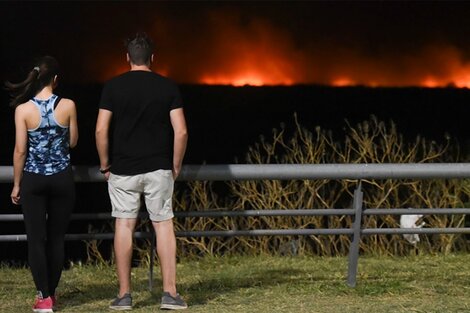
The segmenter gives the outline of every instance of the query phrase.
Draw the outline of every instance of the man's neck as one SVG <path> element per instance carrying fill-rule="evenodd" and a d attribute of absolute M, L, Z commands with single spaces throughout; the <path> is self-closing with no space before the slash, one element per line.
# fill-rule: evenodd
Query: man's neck
<path fill-rule="evenodd" d="M 144 65 L 139 65 L 131 64 L 131 69 L 129 70 L 134 71 L 150 71 L 152 70 L 148 67 L 150 66 Z"/>

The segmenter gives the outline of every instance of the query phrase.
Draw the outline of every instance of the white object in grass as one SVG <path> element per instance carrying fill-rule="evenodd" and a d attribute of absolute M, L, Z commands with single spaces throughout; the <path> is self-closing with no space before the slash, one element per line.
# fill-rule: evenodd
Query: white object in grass
<path fill-rule="evenodd" d="M 416 222 L 424 215 L 417 215 L 413 214 L 411 215 L 401 215 L 400 220 L 400 228 L 421 228 L 425 225 L 424 221 L 417 225 Z M 403 234 L 404 238 L 410 243 L 414 245 L 415 245 L 420 241 L 419 236 L 418 234 Z"/>

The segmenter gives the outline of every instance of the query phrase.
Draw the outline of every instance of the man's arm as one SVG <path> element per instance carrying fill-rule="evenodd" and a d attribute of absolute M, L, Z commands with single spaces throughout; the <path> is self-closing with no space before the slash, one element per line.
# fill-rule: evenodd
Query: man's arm
<path fill-rule="evenodd" d="M 74 148 L 77 145 L 79 134 L 78 130 L 77 115 L 75 103 L 71 100 L 66 99 L 69 101 L 70 109 L 69 131 L 69 137 L 70 148 Z"/>
<path fill-rule="evenodd" d="M 184 156 L 186 149 L 188 136 L 186 123 L 183 108 L 178 108 L 170 111 L 170 118 L 171 122 L 174 132 L 174 140 L 173 163 L 173 176 L 175 180 L 180 173 Z"/>
<path fill-rule="evenodd" d="M 112 116 L 112 112 L 108 110 L 104 109 L 99 109 L 95 132 L 96 146 L 100 161 L 100 169 L 107 169 L 110 167 L 109 160 L 109 130 Z M 110 173 L 106 173 L 106 177 L 107 179 Z"/>

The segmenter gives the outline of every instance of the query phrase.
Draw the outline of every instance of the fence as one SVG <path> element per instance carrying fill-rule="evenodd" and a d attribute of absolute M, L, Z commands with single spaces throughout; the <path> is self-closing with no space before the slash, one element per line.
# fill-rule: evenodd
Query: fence
<path fill-rule="evenodd" d="M 326 179 L 338 180 L 343 179 L 353 179 L 358 181 L 352 201 L 352 208 L 303 210 L 298 209 L 286 210 L 211 211 L 195 212 L 175 212 L 176 217 L 188 218 L 192 217 L 259 216 L 306 216 L 347 215 L 355 217 L 351 228 L 321 229 L 267 229 L 216 231 L 179 231 L 175 233 L 179 237 L 222 236 L 302 235 L 352 235 L 349 253 L 347 283 L 351 287 L 356 286 L 356 281 L 359 253 L 359 244 L 362 235 L 390 234 L 435 234 L 470 233 L 470 228 L 362 228 L 362 219 L 364 215 L 453 214 L 470 214 L 470 208 L 432 208 L 420 209 L 386 208 L 364 209 L 362 204 L 363 196 L 361 179 L 433 179 L 470 178 L 470 164 L 462 163 L 450 163 L 428 164 L 419 164 L 270 164 L 256 165 L 252 164 L 238 165 L 185 165 L 178 180 L 189 181 L 267 180 Z M 104 182 L 104 178 L 99 172 L 97 167 L 81 166 L 75 166 L 74 171 L 76 181 L 88 183 L 95 182 Z M 113 239 L 113 233 L 104 234 L 67 234 L 67 240 L 102 239 Z M 12 181 L 13 175 L 13 169 L 9 166 L 0 166 L 0 183 L 7 183 Z M 111 214 L 74 214 L 73 219 L 109 219 Z M 26 234 L 0 235 L 0 241 L 11 241 L 26 240 Z M 2 214 L 0 218 L 0 222 L 5 221 L 21 220 L 23 216 L 16 214 Z M 151 289 L 153 273 L 154 246 L 152 244 L 149 285 Z M 136 233 L 137 238 L 154 238 L 153 234 L 147 233 Z"/>

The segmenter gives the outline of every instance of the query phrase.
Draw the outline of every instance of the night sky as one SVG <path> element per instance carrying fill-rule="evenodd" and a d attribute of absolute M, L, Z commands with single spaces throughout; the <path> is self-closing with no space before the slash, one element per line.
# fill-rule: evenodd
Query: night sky
<path fill-rule="evenodd" d="M 100 83 L 127 69 L 122 40 L 138 31 L 146 31 L 154 38 L 157 46 L 155 70 L 172 78 L 179 83 L 193 84 L 276 85 L 306 84 L 388 86 L 470 86 L 470 2 L 377 1 L 359 2 L 354 1 L 294 2 L 59 2 L 0 2 L 1 60 L 1 79 L 21 79 L 30 68 L 33 57 L 49 54 L 57 57 L 63 68 L 62 81 L 69 83 Z"/>

